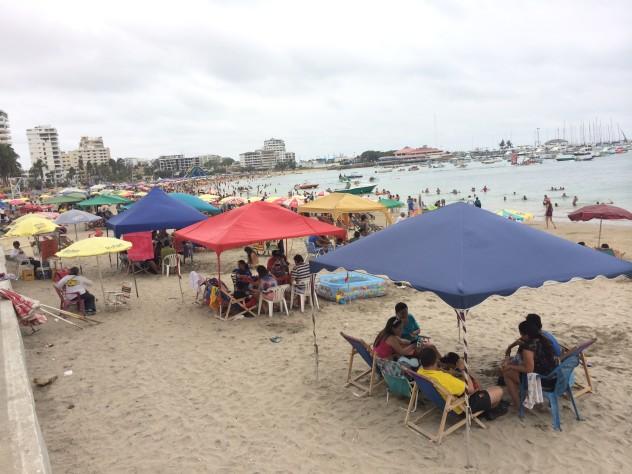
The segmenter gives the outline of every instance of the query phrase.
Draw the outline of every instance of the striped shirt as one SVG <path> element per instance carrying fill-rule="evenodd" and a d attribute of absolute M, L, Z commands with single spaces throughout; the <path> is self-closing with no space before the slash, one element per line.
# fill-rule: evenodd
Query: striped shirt
<path fill-rule="evenodd" d="M 291 272 L 291 276 L 293 280 L 298 281 L 304 280 L 309 278 L 311 274 L 310 270 L 309 263 L 302 263 L 295 266 Z"/>

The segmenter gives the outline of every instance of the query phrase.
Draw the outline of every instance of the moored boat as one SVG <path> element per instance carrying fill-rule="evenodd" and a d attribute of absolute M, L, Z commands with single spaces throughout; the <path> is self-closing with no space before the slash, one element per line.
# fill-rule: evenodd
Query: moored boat
<path fill-rule="evenodd" d="M 560 154 L 556 157 L 556 161 L 573 161 L 575 160 L 575 156 L 567 154 Z"/>
<path fill-rule="evenodd" d="M 376 183 L 372 185 L 361 186 L 355 187 L 350 187 L 345 189 L 335 190 L 334 191 L 334 192 L 341 193 L 347 193 L 357 195 L 368 194 L 372 193 L 373 189 L 376 187 Z"/>
<path fill-rule="evenodd" d="M 294 187 L 294 189 L 306 190 L 307 189 L 314 189 L 318 187 L 319 185 L 320 184 L 312 183 L 308 183 L 307 182 L 300 184 L 296 184 Z"/>

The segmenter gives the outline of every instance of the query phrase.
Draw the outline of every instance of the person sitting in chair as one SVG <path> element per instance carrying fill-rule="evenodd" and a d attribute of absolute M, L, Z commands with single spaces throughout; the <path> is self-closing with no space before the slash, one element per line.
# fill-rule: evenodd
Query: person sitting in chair
<path fill-rule="evenodd" d="M 40 262 L 30 257 L 27 257 L 24 251 L 21 249 L 19 241 L 14 241 L 12 245 L 14 245 L 12 249 L 6 257 L 8 259 L 20 263 L 27 260 L 29 264 L 33 265 L 34 269 L 40 266 Z"/>
<path fill-rule="evenodd" d="M 247 263 L 243 260 L 238 260 L 238 267 L 234 270 L 235 278 L 235 287 L 234 296 L 237 298 L 241 298 L 247 296 L 251 291 L 251 285 L 254 281 L 253 276 L 249 268 Z"/>
<path fill-rule="evenodd" d="M 458 397 L 467 393 L 469 398 L 469 404 L 473 413 L 481 411 L 489 412 L 500 404 L 503 394 L 503 389 L 498 386 L 492 386 L 486 389 L 476 390 L 474 385 L 471 379 L 466 376 L 465 381 L 450 374 L 440 369 L 438 365 L 439 361 L 436 351 L 429 347 L 421 350 L 419 357 L 422 366 L 417 372 L 421 375 L 430 379 L 450 394 Z M 465 369 L 463 359 L 459 359 L 456 363 L 456 366 L 462 373 Z M 456 414 L 460 414 L 460 410 L 455 409 Z"/>
<path fill-rule="evenodd" d="M 398 318 L 402 320 L 403 326 L 402 333 L 401 337 L 412 342 L 417 342 L 420 336 L 420 329 L 419 325 L 415 319 L 413 315 L 408 312 L 408 308 L 406 304 L 402 302 L 400 302 L 395 305 L 395 311 Z"/>
<path fill-rule="evenodd" d="M 395 360 L 402 356 L 405 357 L 415 357 L 417 353 L 417 349 L 416 344 L 402 338 L 403 321 L 395 315 L 387 320 L 385 327 L 377 336 L 373 344 L 373 348 L 376 355 L 382 359 Z"/>
<path fill-rule="evenodd" d="M 274 276 L 269 273 L 265 266 L 259 265 L 256 269 L 258 274 L 258 278 L 256 282 L 256 285 L 260 294 L 262 295 L 264 299 L 271 300 L 273 298 L 271 290 L 275 287 L 278 286 L 277 281 Z"/>
<path fill-rule="evenodd" d="M 95 296 L 88 292 L 86 287 L 92 285 L 92 281 L 84 277 L 79 275 L 79 271 L 78 267 L 73 267 L 69 270 L 69 274 L 60 279 L 55 285 L 59 289 L 64 291 L 65 295 L 71 298 L 79 297 L 83 300 L 86 314 L 88 315 L 96 313 Z"/>
<path fill-rule="evenodd" d="M 267 263 L 267 269 L 274 277 L 279 284 L 285 284 L 290 282 L 289 268 L 289 264 L 285 256 L 278 250 L 273 250 L 272 255 L 269 259 Z"/>

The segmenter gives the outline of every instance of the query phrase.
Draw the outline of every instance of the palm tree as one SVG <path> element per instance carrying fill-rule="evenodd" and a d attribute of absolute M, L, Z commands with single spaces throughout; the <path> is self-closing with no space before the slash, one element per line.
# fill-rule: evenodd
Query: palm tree
<path fill-rule="evenodd" d="M 21 174 L 21 165 L 19 161 L 19 156 L 13 149 L 11 145 L 4 144 L 0 144 L 0 177 L 4 185 L 7 185 L 9 177 Z"/>
<path fill-rule="evenodd" d="M 40 179 L 43 183 L 44 179 L 44 169 L 48 168 L 46 164 L 40 159 L 38 159 L 32 166 L 29 172 L 31 178 Z"/>

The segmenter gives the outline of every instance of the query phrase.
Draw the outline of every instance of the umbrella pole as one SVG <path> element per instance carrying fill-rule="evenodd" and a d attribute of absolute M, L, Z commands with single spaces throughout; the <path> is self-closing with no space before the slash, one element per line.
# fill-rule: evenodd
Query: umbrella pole
<path fill-rule="evenodd" d="M 102 292 L 104 305 L 105 305 L 106 298 L 105 293 L 102 276 L 99 259 L 99 257 L 97 254 L 97 263 L 98 273 L 100 281 L 101 288 Z"/>
<path fill-rule="evenodd" d="M 313 329 L 314 361 L 315 359 L 315 371 L 316 381 L 319 382 L 319 353 L 317 341 L 316 327 L 314 298 L 315 292 L 315 274 L 312 274 L 310 278 L 311 278 L 310 287 L 311 294 L 310 296 L 312 304 L 311 305 L 311 314 Z"/>
<path fill-rule="evenodd" d="M 77 224 L 74 224 L 75 234 L 75 241 L 78 241 L 78 237 Z"/>
<path fill-rule="evenodd" d="M 466 325 L 466 317 L 470 310 L 464 309 L 466 310 L 457 310 L 458 317 L 463 330 L 463 348 L 464 352 L 463 356 L 464 364 L 464 373 L 466 382 L 469 386 L 470 375 L 469 377 L 468 352 L 467 332 Z M 465 399 L 466 425 L 465 423 L 466 433 L 466 469 L 469 469 L 473 467 L 471 460 L 471 448 L 470 437 L 472 414 L 468 395 Z"/>
<path fill-rule="evenodd" d="M 136 274 L 133 267 L 131 268 L 134 281 L 135 290 L 136 292 L 137 298 L 139 298 L 138 288 L 137 285 Z"/>
<path fill-rule="evenodd" d="M 596 247 L 600 247 L 600 243 L 602 227 L 602 220 L 604 219 L 600 219 L 599 233 L 598 238 L 598 246 Z"/>
<path fill-rule="evenodd" d="M 217 253 L 217 265 L 218 279 L 221 286 L 221 262 L 220 255 L 221 254 Z"/>

